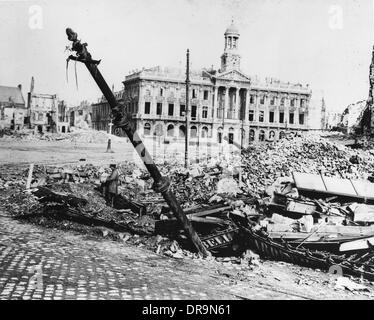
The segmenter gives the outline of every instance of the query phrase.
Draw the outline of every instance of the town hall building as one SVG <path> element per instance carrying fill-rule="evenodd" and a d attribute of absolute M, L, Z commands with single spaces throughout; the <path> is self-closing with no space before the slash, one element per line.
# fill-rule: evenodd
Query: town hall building
<path fill-rule="evenodd" d="M 240 68 L 241 56 L 239 52 L 239 31 L 233 23 L 227 29 L 224 34 L 224 51 L 221 57 L 221 66 L 220 70 L 206 69 L 195 71 L 190 71 L 190 97 L 189 101 L 190 115 L 190 123 L 189 134 L 192 142 L 197 141 L 201 142 L 208 141 L 220 144 L 226 144 L 235 143 L 243 147 L 247 146 L 251 141 L 270 141 L 280 139 L 287 135 L 308 130 L 308 109 L 311 96 L 311 91 L 308 86 L 287 83 L 272 79 L 262 82 L 245 74 Z M 150 69 L 145 69 L 126 76 L 123 84 L 125 89 L 115 94 L 125 106 L 132 118 L 133 124 L 141 137 L 146 138 L 163 137 L 171 142 L 184 139 L 185 132 L 186 90 L 186 75 L 185 70 L 158 66 Z M 93 114 L 100 114 L 100 110 L 94 109 L 105 109 L 107 102 L 103 101 L 93 106 Z M 109 118 L 101 114 L 101 118 L 109 122 Z M 98 124 L 101 128 L 106 125 Z"/>

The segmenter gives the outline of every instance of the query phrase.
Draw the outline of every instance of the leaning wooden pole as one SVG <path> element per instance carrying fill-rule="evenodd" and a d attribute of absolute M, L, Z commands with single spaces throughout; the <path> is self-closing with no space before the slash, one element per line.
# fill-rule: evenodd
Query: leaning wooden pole
<path fill-rule="evenodd" d="M 87 43 L 82 44 L 77 35 L 72 29 L 68 28 L 66 30 L 68 38 L 72 43 L 72 51 L 76 52 L 75 56 L 71 55 L 68 59 L 79 61 L 85 64 L 95 81 L 110 105 L 113 117 L 115 127 L 123 129 L 139 155 L 154 181 L 153 188 L 156 192 L 160 192 L 191 240 L 197 249 L 202 255 L 206 256 L 209 254 L 180 206 L 176 198 L 170 189 L 170 183 L 168 179 L 162 176 L 145 146 L 137 133 L 133 128 L 128 117 L 121 106 L 117 102 L 111 90 L 101 74 L 97 66 L 101 62 L 92 59 L 91 55 L 87 50 Z"/>

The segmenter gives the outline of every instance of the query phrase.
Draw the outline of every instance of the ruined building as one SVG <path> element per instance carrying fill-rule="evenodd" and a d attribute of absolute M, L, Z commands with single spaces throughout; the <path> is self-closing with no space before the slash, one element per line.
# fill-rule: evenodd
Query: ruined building
<path fill-rule="evenodd" d="M 30 128 L 36 131 L 41 132 L 68 132 L 69 128 L 68 116 L 66 112 L 67 110 L 66 105 L 64 101 L 59 101 L 56 94 L 42 94 L 34 92 L 34 76 L 31 80 L 30 91 L 28 94 L 27 110 L 28 116 L 28 124 Z"/>
<path fill-rule="evenodd" d="M 369 69 L 369 91 L 368 98 L 366 102 L 366 105 L 359 118 L 359 127 L 361 132 L 359 133 L 369 133 L 373 134 L 374 132 L 374 117 L 373 106 L 374 74 L 374 47 L 373 45 L 372 56 L 372 60 Z"/>
<path fill-rule="evenodd" d="M 19 84 L 18 87 L 0 86 L 0 130 L 7 128 L 7 129 L 16 130 L 22 129 L 24 126 L 25 118 L 27 115 L 25 103 L 22 93 L 22 88 Z"/>

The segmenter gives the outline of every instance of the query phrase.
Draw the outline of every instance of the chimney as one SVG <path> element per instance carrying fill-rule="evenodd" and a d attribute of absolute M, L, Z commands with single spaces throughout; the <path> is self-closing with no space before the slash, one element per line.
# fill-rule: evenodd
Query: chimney
<path fill-rule="evenodd" d="M 20 84 L 19 83 L 18 87 L 21 92 L 22 90 L 22 85 Z"/>

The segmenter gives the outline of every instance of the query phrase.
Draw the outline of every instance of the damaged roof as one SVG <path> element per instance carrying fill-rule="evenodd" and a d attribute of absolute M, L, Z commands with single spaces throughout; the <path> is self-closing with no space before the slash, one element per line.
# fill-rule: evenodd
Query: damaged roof
<path fill-rule="evenodd" d="M 16 104 L 25 104 L 25 101 L 23 97 L 21 89 L 18 87 L 0 86 L 0 103 L 8 103 L 12 101 Z"/>

